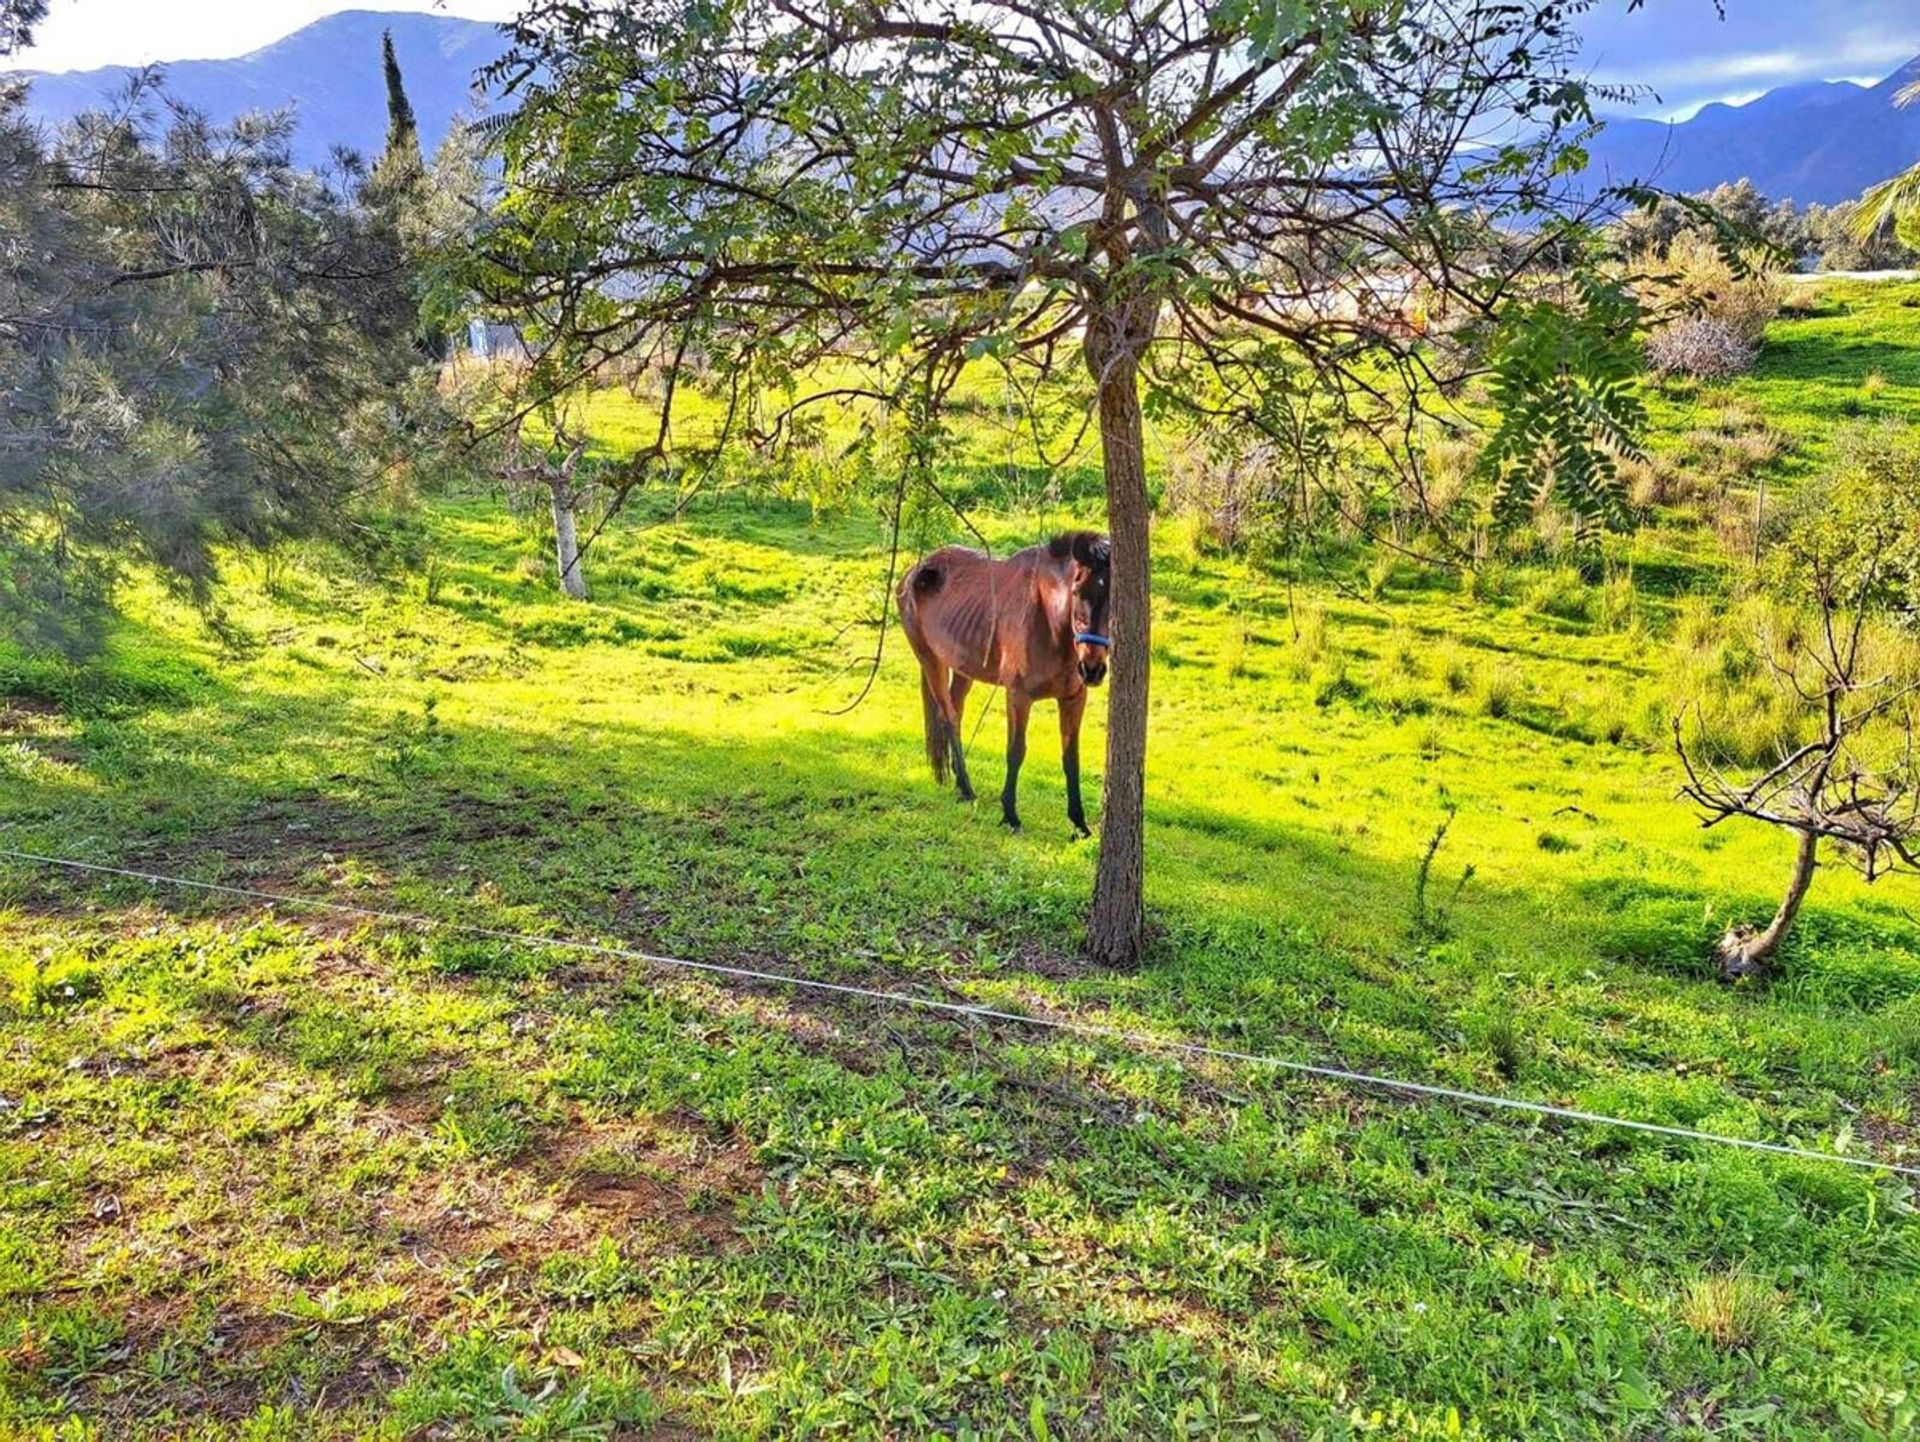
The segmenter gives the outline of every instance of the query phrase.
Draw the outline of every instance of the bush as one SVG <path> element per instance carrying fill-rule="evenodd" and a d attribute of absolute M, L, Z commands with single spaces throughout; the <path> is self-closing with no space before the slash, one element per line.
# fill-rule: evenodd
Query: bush
<path fill-rule="evenodd" d="M 1513 576 L 1509 566 L 1498 560 L 1485 560 L 1465 571 L 1462 580 L 1462 593 L 1469 599 L 1482 604 L 1500 604 L 1510 597 L 1513 585 Z"/>
<path fill-rule="evenodd" d="M 1289 498 L 1278 446 L 1262 442 L 1239 450 L 1222 444 L 1191 441 L 1171 448 L 1167 460 L 1164 505 L 1169 512 L 1190 522 L 1196 551 L 1238 552 L 1263 532 L 1274 530 Z"/>
<path fill-rule="evenodd" d="M 1757 355 L 1757 345 L 1746 340 L 1727 323 L 1710 317 L 1695 317 L 1674 322 L 1655 332 L 1646 343 L 1646 357 L 1651 368 L 1663 375 L 1679 375 L 1700 378 L 1721 378 L 1740 374 L 1750 369 Z"/>
<path fill-rule="evenodd" d="M 1691 318 L 1717 321 L 1750 346 L 1757 347 L 1781 307 L 1783 284 L 1776 274 L 1756 269 L 1738 274 L 1713 242 L 1703 234 L 1689 233 L 1677 238 L 1667 253 L 1660 281 L 1666 293 L 1662 299 Z"/>

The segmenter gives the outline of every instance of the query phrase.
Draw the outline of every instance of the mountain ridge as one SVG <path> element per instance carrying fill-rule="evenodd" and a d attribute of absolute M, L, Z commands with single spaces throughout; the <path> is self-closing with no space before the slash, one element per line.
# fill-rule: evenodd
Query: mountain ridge
<path fill-rule="evenodd" d="M 459 113 L 475 104 L 474 75 L 504 52 L 508 41 L 499 26 L 451 16 L 413 12 L 347 10 L 334 13 L 244 55 L 222 59 L 185 59 L 159 64 L 169 95 L 221 122 L 249 110 L 292 109 L 295 121 L 291 149 L 296 163 L 313 168 L 325 163 L 337 145 L 371 157 L 385 143 L 386 113 L 380 37 L 390 30 L 426 151 L 430 155 Z M 14 71 L 29 84 L 27 111 L 45 124 L 56 124 L 110 101 L 143 66 L 109 66 L 83 71 Z"/>
<path fill-rule="evenodd" d="M 1920 161 L 1920 105 L 1901 109 L 1893 101 L 1901 87 L 1920 78 L 1920 55 L 1871 86 L 1845 81 L 1802 82 L 1777 88 L 1740 105 L 1714 101 L 1683 122 L 1613 117 L 1588 145 L 1587 190 L 1634 180 L 1688 193 L 1746 178 L 1771 198 L 1829 205 L 1856 197 L 1869 186 Z M 380 65 L 380 36 L 391 29 L 426 150 L 435 148 L 457 114 L 473 104 L 475 73 L 505 52 L 507 38 L 499 26 L 437 14 L 346 10 L 323 18 L 245 55 L 228 59 L 184 59 L 162 65 L 169 94 L 222 122 L 246 110 L 292 109 L 297 123 L 291 147 L 296 163 L 323 165 L 337 144 L 372 156 L 385 141 L 385 97 Z M 79 72 L 15 72 L 30 80 L 28 110 L 45 123 L 57 123 L 109 100 L 140 67 L 114 66 Z"/>
<path fill-rule="evenodd" d="M 1714 101 L 1683 122 L 1613 117 L 1590 144 L 1586 180 L 1593 187 L 1636 180 L 1683 193 L 1703 190 L 1746 178 L 1771 199 L 1830 205 L 1858 197 L 1866 188 L 1920 161 L 1920 105 L 1903 108 L 1894 104 L 1897 92 L 1920 77 L 1920 55 L 1869 86 L 1847 81 L 1802 82 L 1771 90 L 1741 105 Z"/>

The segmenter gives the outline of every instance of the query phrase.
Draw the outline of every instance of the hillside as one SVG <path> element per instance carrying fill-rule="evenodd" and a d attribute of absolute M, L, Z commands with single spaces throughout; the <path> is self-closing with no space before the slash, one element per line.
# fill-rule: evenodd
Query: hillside
<path fill-rule="evenodd" d="M 447 16 L 396 12 L 345 11 L 327 17 L 254 52 L 233 59 L 176 61 L 164 67 L 170 94 L 221 121 L 247 111 L 292 107 L 299 122 L 294 145 L 295 159 L 308 167 L 323 164 L 336 144 L 370 155 L 383 143 L 386 121 L 381 59 L 381 33 L 391 29 L 425 148 L 431 153 L 455 115 L 472 102 L 474 73 L 504 50 L 502 33 L 492 25 Z M 128 66 L 55 74 L 31 72 L 31 112 L 50 123 L 66 120 L 113 97 L 133 72 Z"/>
<path fill-rule="evenodd" d="M 1920 106 L 1901 108 L 1894 103 L 1899 90 L 1920 77 L 1919 57 L 1870 87 L 1843 82 L 1801 84 L 1776 89 L 1744 105 L 1710 104 L 1686 121 L 1674 123 L 1632 119 L 1613 119 L 1591 145 L 1588 175 L 1595 186 L 1631 180 L 1648 180 L 1670 190 L 1693 192 L 1747 177 L 1767 196 L 1828 205 L 1857 197 L 1864 189 L 1920 160 Z"/>

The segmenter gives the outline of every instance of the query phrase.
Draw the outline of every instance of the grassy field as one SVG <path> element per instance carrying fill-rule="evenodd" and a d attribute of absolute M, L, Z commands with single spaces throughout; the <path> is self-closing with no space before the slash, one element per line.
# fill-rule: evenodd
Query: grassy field
<path fill-rule="evenodd" d="M 1888 1437 L 1920 1432 L 1920 1266 L 1910 1185 L 1846 1168 L 1410 1103 L 1277 1072 L 662 970 L 640 963 L 0 864 L 0 1435 L 32 1437 L 589 1436 Z M 95 676 L 0 657 L 0 845 L 541 935 L 574 937 L 1017 1010 L 1860 1155 L 1920 1157 L 1920 937 L 1912 886 L 1823 870 L 1802 930 L 1770 984 L 1732 989 L 1713 981 L 1705 944 L 1729 920 L 1770 910 L 1788 846 L 1756 830 L 1698 830 L 1662 742 L 1675 665 L 1719 665 L 1729 570 L 1707 523 L 1817 466 L 1833 426 L 1920 403 L 1920 287 L 1841 286 L 1778 327 L 1758 374 L 1732 387 L 1658 397 L 1658 452 L 1677 476 L 1718 466 L 1712 486 L 1664 498 L 1607 584 L 1543 563 L 1476 583 L 1408 564 L 1292 581 L 1202 553 L 1169 521 L 1159 550 L 1148 846 L 1153 955 L 1133 974 L 1090 972 L 1075 955 L 1094 851 L 1071 840 L 1045 714 L 1023 780 L 1023 835 L 935 790 L 920 748 L 914 674 L 894 636 L 871 694 L 856 707 L 887 557 L 872 519 L 744 493 L 622 519 L 591 556 L 592 603 L 556 600 L 539 521 L 478 495 L 431 505 L 429 573 L 386 584 L 296 562 L 241 577 L 231 614 L 252 643 L 223 649 L 163 595 L 144 595 Z M 1027 502 L 976 517 L 998 546 L 1096 517 L 1084 457 L 1047 497 L 998 476 L 989 414 L 954 469 Z M 984 795 L 998 784 L 1001 716 L 991 705 L 972 748 Z M 611 397 L 596 417 L 613 444 L 633 418 Z M 1449 816 L 1422 898 L 1420 860 Z M 1097 781 L 1102 704 L 1085 748 Z"/>

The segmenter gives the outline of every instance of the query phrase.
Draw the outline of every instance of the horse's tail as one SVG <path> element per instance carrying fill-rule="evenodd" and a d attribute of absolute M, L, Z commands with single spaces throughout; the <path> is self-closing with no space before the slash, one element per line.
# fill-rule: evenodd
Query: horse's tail
<path fill-rule="evenodd" d="M 923 669 L 921 681 L 926 750 L 937 782 L 944 786 L 948 780 L 950 759 L 945 719 L 940 706 L 934 695 L 929 679 Z"/>

